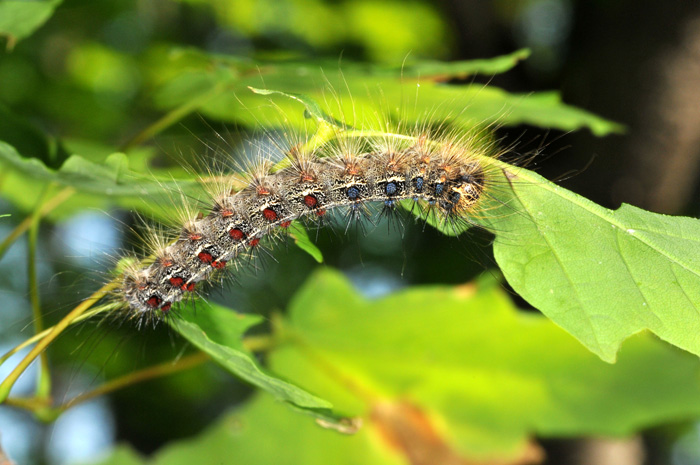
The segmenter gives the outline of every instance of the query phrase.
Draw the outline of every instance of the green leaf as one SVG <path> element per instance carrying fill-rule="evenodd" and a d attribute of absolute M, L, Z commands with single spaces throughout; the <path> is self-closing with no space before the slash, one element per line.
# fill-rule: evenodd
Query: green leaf
<path fill-rule="evenodd" d="M 496 234 L 494 249 L 496 259 L 505 277 L 516 292 L 606 361 L 613 362 L 623 340 L 647 328 L 663 339 L 700 356 L 700 265 L 700 221 L 692 218 L 664 216 L 626 205 L 615 211 L 609 210 L 556 185 L 527 170 L 509 167 L 510 179 L 504 181 L 502 190 L 493 195 L 499 200 L 486 210 L 492 218 L 490 227 Z"/>
<path fill-rule="evenodd" d="M 668 342 L 695 354 L 700 355 L 700 288 L 700 219 L 659 215 L 626 204 L 616 211 L 606 209 L 525 169 L 490 160 L 501 172 L 493 187 L 469 223 L 446 223 L 439 218 L 429 217 L 427 222 L 447 235 L 459 235 L 478 223 L 496 235 L 494 254 L 504 276 L 516 292 L 607 362 L 614 362 L 621 342 L 646 328 Z M 405 203 L 404 208 L 411 210 L 412 203 Z"/>
<path fill-rule="evenodd" d="M 409 428 L 414 420 L 434 432 L 456 455 L 507 460 L 525 453 L 529 436 L 624 435 L 661 422 L 692 418 L 700 412 L 700 363 L 697 358 L 667 345 L 647 335 L 637 335 L 626 343 L 615 366 L 602 362 L 554 324 L 539 314 L 518 312 L 500 286 L 486 282 L 456 287 L 416 287 L 375 301 L 362 298 L 340 274 L 325 269 L 312 277 L 291 303 L 289 320 L 283 326 L 291 342 L 270 354 L 271 369 L 330 399 L 340 410 L 364 417 L 371 432 L 396 428 L 395 420 Z"/>
<path fill-rule="evenodd" d="M 479 59 L 464 61 L 445 62 L 425 60 L 405 63 L 401 67 L 376 65 L 363 65 L 350 63 L 351 68 L 357 67 L 369 76 L 380 76 L 394 78 L 398 76 L 405 78 L 423 78 L 436 81 L 452 79 L 462 79 L 479 74 L 493 75 L 509 71 L 521 61 L 528 58 L 530 54 L 529 49 L 521 49 L 510 54 L 488 59 Z M 315 100 L 310 99 L 303 95 L 263 89 L 251 88 L 252 91 L 259 94 L 266 95 L 277 93 L 298 100 L 305 105 L 310 114 L 330 122 Z"/>
<path fill-rule="evenodd" d="M 258 316 L 238 314 L 221 306 L 209 304 L 206 309 L 195 310 L 194 305 L 192 303 L 181 312 L 182 317 L 168 320 L 172 327 L 196 347 L 210 355 L 218 363 L 232 373 L 246 381 L 272 394 L 277 400 L 285 402 L 305 412 L 324 419 L 335 419 L 339 418 L 330 412 L 331 404 L 283 380 L 265 373 L 250 352 L 245 349 L 242 342 L 242 336 L 250 327 L 261 322 L 262 318 Z"/>
<path fill-rule="evenodd" d="M 0 0 L 0 36 L 5 36 L 8 40 L 8 48 L 12 49 L 16 42 L 29 36 L 49 19 L 56 7 L 62 3 L 62 0 L 36 0 L 32 1 L 22 0 Z"/>
<path fill-rule="evenodd" d="M 240 410 L 227 415 L 198 437 L 172 444 L 157 452 L 149 463 L 224 463 L 236 456 L 236 463 L 275 464 L 404 464 L 417 453 L 436 458 L 435 463 L 460 463 L 474 457 L 501 462 L 525 456 L 530 434 L 551 437 L 582 435 L 623 435 L 660 422 L 688 418 L 700 412 L 700 361 L 642 334 L 627 342 L 616 366 L 601 362 L 548 320 L 537 314 L 517 312 L 500 287 L 484 282 L 475 285 L 415 288 L 371 302 L 359 296 L 340 275 L 326 270 L 313 276 L 294 300 L 287 326 L 289 343 L 271 353 L 271 363 L 276 370 L 330 395 L 337 404 L 364 417 L 364 426 L 351 437 L 322 429 L 302 416 L 277 406 L 268 395 L 259 395 Z M 105 464 L 137 464 L 135 453 L 121 447 Z M 285 447 L 268 447 L 271 442 Z"/>
<path fill-rule="evenodd" d="M 293 222 L 289 229 L 289 233 L 298 247 L 313 257 L 317 263 L 323 263 L 323 257 L 322 253 L 310 239 L 306 230 L 300 222 Z"/>
<path fill-rule="evenodd" d="M 12 146 L 0 141 L 0 163 L 18 172 L 34 179 L 73 187 L 83 192 L 107 196 L 147 196 L 160 193 L 165 189 L 181 186 L 174 182 L 159 182 L 151 176 L 140 174 L 130 170 L 127 156 L 122 153 L 115 153 L 106 158 L 103 163 L 96 163 L 88 160 L 78 155 L 72 155 L 64 162 L 58 170 L 52 170 L 39 160 L 34 158 L 23 158 Z"/>
<path fill-rule="evenodd" d="M 501 99 L 506 106 L 504 112 L 504 119 L 509 125 L 528 124 L 545 128 L 554 128 L 566 131 L 572 131 L 587 127 L 594 135 L 599 137 L 614 133 L 624 133 L 624 126 L 607 120 L 585 110 L 563 103 L 560 95 L 557 91 L 537 92 L 526 95 L 518 95 L 508 94 L 504 91 L 492 87 L 493 99 L 497 102 Z M 498 111 L 494 106 L 493 111 Z"/>
<path fill-rule="evenodd" d="M 326 123 L 341 128 L 345 127 L 344 123 L 330 116 L 325 112 L 321 108 L 315 100 L 311 99 L 304 95 L 265 89 L 258 89 L 253 87 L 249 87 L 250 90 L 255 93 L 261 95 L 270 95 L 279 94 L 297 101 L 303 104 L 309 116 L 315 119 L 320 123 Z"/>
<path fill-rule="evenodd" d="M 212 118 L 255 126 L 274 126 L 285 114 L 285 124 L 303 128 L 305 121 L 294 101 L 276 98 L 273 105 L 267 104 L 258 96 L 251 94 L 249 87 L 268 94 L 276 93 L 303 102 L 309 113 L 328 122 L 339 120 L 351 126 L 380 125 L 378 109 L 409 128 L 418 122 L 425 123 L 426 115 L 438 122 L 446 120 L 465 128 L 483 124 L 518 125 L 525 123 L 568 131 L 587 127 L 598 136 L 621 131 L 621 126 L 585 111 L 563 104 L 557 93 L 512 94 L 498 88 L 479 84 L 445 85 L 444 80 L 458 79 L 475 72 L 497 73 L 507 70 L 526 55 L 525 50 L 493 59 L 452 63 L 414 62 L 402 68 L 361 64 L 345 61 L 338 71 L 328 71 L 339 67 L 325 62 L 252 62 L 229 56 L 213 56 L 190 50 L 180 53 L 191 58 L 184 60 L 183 70 L 160 87 L 155 97 L 156 105 L 166 111 L 195 103 L 198 111 Z M 201 99 L 215 88 L 220 90 L 215 98 Z"/>
<path fill-rule="evenodd" d="M 142 173 L 132 170 L 131 165 L 140 165 L 141 169 L 146 170 L 143 159 L 150 156 L 147 151 L 131 153 L 129 157 L 121 153 L 111 154 L 99 162 L 89 160 L 82 156 L 73 155 L 66 159 L 58 169 L 49 168 L 39 159 L 22 157 L 12 146 L 0 141 L 0 166 L 4 175 L 1 187 L 4 196 L 20 207 L 29 210 L 33 208 L 44 185 L 51 182 L 58 186 L 75 188 L 79 195 L 75 195 L 49 215 L 53 219 L 62 218 L 74 212 L 90 207 L 106 207 L 105 198 L 126 207 L 136 208 L 141 211 L 162 219 L 170 218 L 177 207 L 174 203 L 180 199 L 182 192 L 194 197 L 202 195 L 203 191 L 200 184 L 193 174 L 189 174 L 189 179 L 175 179 L 166 172 L 155 177 L 156 172 Z"/>
<path fill-rule="evenodd" d="M 465 78 L 478 74 L 485 75 L 491 75 L 503 73 L 513 68 L 521 61 L 527 59 L 530 55 L 530 50 L 526 49 L 521 49 L 510 54 L 488 59 L 477 59 L 465 61 L 446 62 L 434 61 L 421 61 L 413 63 L 409 62 L 401 67 L 392 69 L 394 75 L 399 73 L 406 77 L 430 77 L 438 79 L 442 78 L 444 79 Z"/>
<path fill-rule="evenodd" d="M 346 436 L 324 429 L 302 417 L 282 410 L 267 396 L 258 396 L 241 411 L 229 415 L 203 435 L 191 442 L 168 447 L 156 454 L 154 464 L 226 463 L 230 457 L 236 457 L 236 463 L 263 465 L 318 465 L 335 464 L 399 465 L 404 463 L 378 447 L 367 431 L 351 436 Z M 270 447 L 270 444 L 278 444 L 284 447 Z"/>
<path fill-rule="evenodd" d="M 172 443 L 159 451 L 147 463 L 174 465 L 200 463 L 204 464 L 279 465 L 404 465 L 404 461 L 378 444 L 370 432 L 363 429 L 353 436 L 341 435 L 334 431 L 321 428 L 307 419 L 275 404 L 270 396 L 258 395 L 239 411 L 234 411 L 226 415 L 200 435 L 189 440 Z M 136 454 L 127 447 L 121 446 L 101 465 L 134 465 L 145 462 L 137 460 Z"/>

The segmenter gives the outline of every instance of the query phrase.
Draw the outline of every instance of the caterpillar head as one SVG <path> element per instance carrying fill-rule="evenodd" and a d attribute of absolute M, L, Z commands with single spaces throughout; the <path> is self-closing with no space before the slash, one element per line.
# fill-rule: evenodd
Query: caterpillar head
<path fill-rule="evenodd" d="M 449 183 L 450 187 L 446 193 L 444 201 L 440 204 L 447 210 L 457 212 L 468 212 L 473 210 L 482 196 L 485 183 L 485 176 L 483 170 L 479 167 L 469 167 L 469 169 L 455 178 Z"/>

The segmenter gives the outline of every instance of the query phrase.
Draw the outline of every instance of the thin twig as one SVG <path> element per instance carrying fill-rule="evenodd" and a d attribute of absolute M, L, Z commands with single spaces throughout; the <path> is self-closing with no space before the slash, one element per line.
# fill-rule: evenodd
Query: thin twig
<path fill-rule="evenodd" d="M 51 342 L 59 336 L 61 332 L 73 322 L 77 318 L 108 293 L 119 286 L 120 281 L 115 279 L 98 290 L 87 299 L 77 306 L 56 325 L 52 329 L 46 336 L 42 338 L 34 348 L 29 353 L 13 370 L 8 376 L 0 385 L 0 403 L 4 402 L 8 397 L 12 387 L 19 377 L 33 361 L 40 354 L 46 349 Z"/>
<path fill-rule="evenodd" d="M 90 391 L 72 398 L 67 402 L 55 408 L 57 416 L 72 407 L 98 396 L 106 394 L 128 386 L 156 378 L 165 376 L 192 368 L 210 360 L 210 356 L 204 352 L 200 352 L 174 361 L 167 362 L 136 371 L 109 381 Z"/>
<path fill-rule="evenodd" d="M 37 243 L 41 213 L 41 208 L 53 186 L 49 183 L 43 190 L 32 215 L 28 236 L 28 277 L 29 293 L 34 323 L 34 333 L 40 333 L 43 329 L 43 325 L 37 276 L 36 265 L 36 255 Z M 45 351 L 40 355 L 40 365 L 36 388 L 36 396 L 40 398 L 49 398 L 51 390 L 51 377 L 49 369 L 48 360 Z"/>
<path fill-rule="evenodd" d="M 4 354 L 0 359 L 0 366 L 13 355 L 32 344 L 42 339 L 52 331 L 54 327 L 52 326 L 32 336 Z M 113 303 L 100 306 L 82 314 L 71 322 L 71 325 L 84 321 L 96 315 L 119 307 L 121 304 Z"/>
<path fill-rule="evenodd" d="M 211 360 L 211 356 L 203 351 L 189 356 L 181 358 L 173 362 L 166 362 L 139 370 L 106 382 L 100 386 L 86 393 L 79 395 L 56 407 L 50 407 L 48 399 L 39 397 L 22 398 L 10 397 L 5 400 L 5 404 L 30 411 L 38 415 L 43 421 L 53 421 L 61 414 L 72 407 L 96 397 L 139 383 L 190 369 Z M 270 335 L 258 335 L 244 338 L 242 343 L 245 348 L 251 351 L 263 351 L 272 347 L 275 343 L 275 339 Z"/>
<path fill-rule="evenodd" d="M 209 100 L 223 91 L 226 86 L 220 82 L 208 92 L 201 96 L 191 100 L 169 112 L 137 134 L 125 144 L 123 145 L 121 150 L 126 152 L 148 140 L 182 119 L 186 116 L 195 111 Z"/>

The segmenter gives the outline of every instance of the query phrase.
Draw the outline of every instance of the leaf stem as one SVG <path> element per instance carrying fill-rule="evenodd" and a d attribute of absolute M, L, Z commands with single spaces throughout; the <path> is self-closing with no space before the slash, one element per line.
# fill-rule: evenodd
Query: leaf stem
<path fill-rule="evenodd" d="M 35 397 L 25 398 L 15 398 L 11 397 L 5 400 L 5 405 L 19 408 L 33 412 L 38 411 L 42 409 L 46 409 L 48 405 L 48 399 L 39 398 Z"/>
<path fill-rule="evenodd" d="M 99 396 L 118 390 L 125 387 L 156 378 L 165 376 L 192 368 L 202 364 L 210 359 L 209 355 L 203 352 L 199 352 L 173 361 L 166 362 L 133 372 L 109 381 L 90 391 L 72 398 L 67 402 L 53 409 L 56 417 L 68 409 L 78 404 Z"/>

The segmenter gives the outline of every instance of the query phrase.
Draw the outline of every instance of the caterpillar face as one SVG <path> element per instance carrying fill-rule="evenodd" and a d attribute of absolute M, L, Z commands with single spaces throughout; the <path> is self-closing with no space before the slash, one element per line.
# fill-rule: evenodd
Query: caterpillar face
<path fill-rule="evenodd" d="M 451 209 L 458 212 L 468 212 L 474 209 L 480 199 L 483 192 L 485 175 L 482 170 L 478 169 L 477 171 L 463 175 L 456 181 L 452 184 L 450 192 L 447 195 L 447 201 Z"/>

